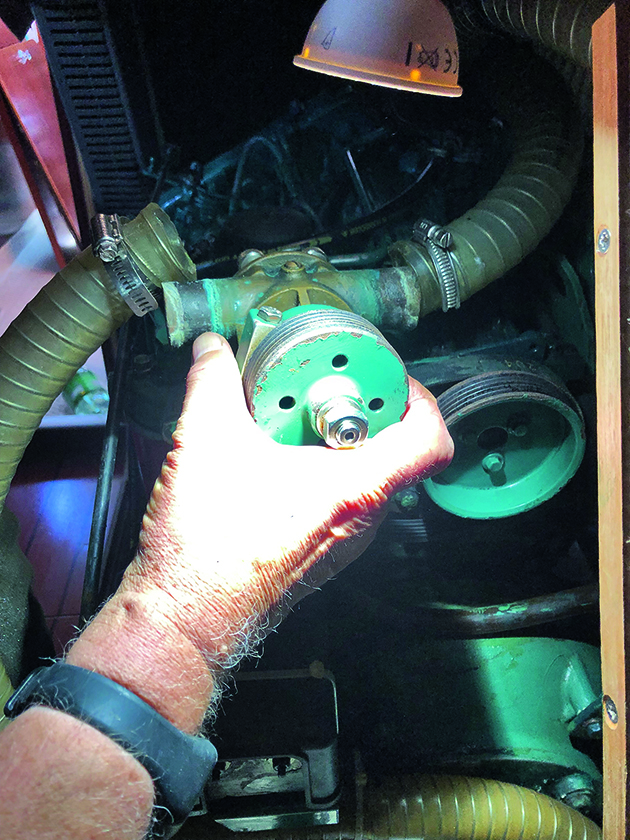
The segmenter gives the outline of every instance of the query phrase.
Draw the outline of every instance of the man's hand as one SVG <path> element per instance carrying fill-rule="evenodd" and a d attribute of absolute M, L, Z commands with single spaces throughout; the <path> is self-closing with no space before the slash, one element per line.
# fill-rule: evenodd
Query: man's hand
<path fill-rule="evenodd" d="M 145 517 L 138 554 L 120 586 L 66 656 L 69 663 L 99 672 L 132 690 L 185 732 L 197 732 L 216 688 L 216 677 L 239 653 L 287 591 L 307 573 L 312 586 L 338 571 L 359 550 L 361 533 L 382 516 L 384 504 L 393 492 L 446 466 L 452 454 L 452 444 L 432 396 L 412 381 L 410 405 L 404 419 L 355 450 L 339 451 L 316 447 L 281 446 L 264 435 L 247 412 L 237 365 L 227 343 L 210 333 L 197 340 L 184 411 Z M 129 753 L 89 725 L 56 710 L 35 707 L 26 711 L 1 734 L 0 743 L 1 834 L 10 840 L 140 839 L 149 823 L 154 788 L 148 773 Z M 336 542 L 346 542 L 318 564 Z"/>
<path fill-rule="evenodd" d="M 175 602 L 174 618 L 213 663 L 225 665 L 235 653 L 235 639 L 263 617 L 337 542 L 360 534 L 381 517 L 384 504 L 395 491 L 446 467 L 454 449 L 433 397 L 417 382 L 411 379 L 409 406 L 403 421 L 384 430 L 357 449 L 340 451 L 318 446 L 293 447 L 276 443 L 255 424 L 246 407 L 239 371 L 229 345 L 219 335 L 205 334 L 196 340 L 183 413 L 173 437 L 174 444 L 156 484 L 144 520 L 138 556 L 123 584 L 132 588 L 156 585 Z M 334 564 L 324 577 L 339 569 Z M 317 568 L 309 576 L 317 581 Z"/>

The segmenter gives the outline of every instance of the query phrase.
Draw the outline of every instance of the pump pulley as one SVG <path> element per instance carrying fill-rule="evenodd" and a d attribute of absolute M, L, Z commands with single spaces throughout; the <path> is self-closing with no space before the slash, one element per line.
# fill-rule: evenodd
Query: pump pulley
<path fill-rule="evenodd" d="M 325 443 L 334 448 L 354 448 L 387 426 L 400 420 L 406 409 L 408 394 L 407 374 L 402 360 L 381 333 L 365 319 L 353 313 L 330 307 L 308 305 L 295 307 L 283 312 L 269 306 L 251 310 L 241 340 L 237 357 L 242 373 L 245 393 L 249 409 L 257 423 L 278 442 L 294 445 Z"/>

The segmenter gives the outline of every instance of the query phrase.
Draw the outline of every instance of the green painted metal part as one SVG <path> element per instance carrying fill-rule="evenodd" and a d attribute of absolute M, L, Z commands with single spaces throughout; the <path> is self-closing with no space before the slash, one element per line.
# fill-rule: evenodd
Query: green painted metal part
<path fill-rule="evenodd" d="M 418 321 L 418 298 L 414 273 L 411 268 L 403 267 L 338 271 L 323 260 L 313 260 L 306 271 L 272 271 L 267 264 L 266 270 L 253 271 L 257 263 L 251 266 L 252 273 L 226 278 L 200 280 L 190 283 L 163 283 L 166 318 L 171 345 L 178 347 L 209 330 L 228 337 L 240 336 L 250 309 L 270 305 L 284 311 L 299 305 L 331 305 L 356 312 L 381 329 L 404 332 L 414 329 Z M 283 252 L 281 257 L 287 265 L 306 258 L 301 252 Z M 260 263 L 277 255 L 272 254 L 260 259 Z"/>
<path fill-rule="evenodd" d="M 583 721 L 601 716 L 601 683 L 599 650 L 591 645 L 565 640 L 520 637 L 516 638 L 412 641 L 404 658 L 409 668 L 392 667 L 384 657 L 377 662 L 375 678 L 388 684 L 390 709 L 377 734 L 390 740 L 392 750 L 404 750 L 410 741 L 419 752 L 421 766 L 432 772 L 455 772 L 505 780 L 550 791 L 556 782 L 571 774 L 584 774 L 596 796 L 602 776 L 592 759 L 577 748 L 580 739 L 570 740 Z M 401 729 L 399 720 L 407 720 L 409 725 Z M 411 706 L 415 714 L 407 714 Z"/>
<path fill-rule="evenodd" d="M 579 407 L 565 387 L 544 375 L 521 371 L 501 371 L 472 377 L 447 390 L 437 401 L 455 443 L 455 453 L 452 463 L 445 471 L 424 483 L 428 495 L 445 510 L 463 517 L 489 519 L 514 515 L 533 508 L 554 495 L 573 477 L 581 462 L 585 448 L 584 422 Z"/>
<path fill-rule="evenodd" d="M 383 336 L 369 323 L 355 314 L 333 308 L 309 305 L 295 307 L 283 313 L 279 324 L 270 329 L 249 357 L 243 370 L 244 387 L 250 410 L 258 424 L 278 442 L 291 445 L 321 444 L 322 440 L 314 430 L 311 420 L 314 407 L 332 397 L 354 396 L 359 399 L 369 423 L 368 438 L 401 419 L 407 407 L 408 381 L 403 362 Z M 253 309 L 250 314 L 239 349 L 239 357 L 246 355 L 245 347 L 260 326 L 259 310 Z"/>

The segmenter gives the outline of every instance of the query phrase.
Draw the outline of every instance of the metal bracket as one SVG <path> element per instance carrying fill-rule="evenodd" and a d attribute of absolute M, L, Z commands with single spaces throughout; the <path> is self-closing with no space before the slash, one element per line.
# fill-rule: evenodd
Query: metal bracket
<path fill-rule="evenodd" d="M 140 270 L 128 250 L 122 234 L 119 217 L 115 215 L 97 214 L 90 221 L 92 240 L 92 249 L 95 256 L 101 260 L 114 286 L 133 313 L 141 317 L 158 308 L 158 304 L 149 287 L 151 283 Z"/>
<path fill-rule="evenodd" d="M 415 223 L 411 239 L 425 247 L 434 266 L 442 295 L 442 308 L 444 312 L 454 308 L 459 308 L 461 303 L 460 290 L 453 258 L 450 250 L 453 244 L 452 234 L 446 229 L 426 219 L 420 219 Z"/>

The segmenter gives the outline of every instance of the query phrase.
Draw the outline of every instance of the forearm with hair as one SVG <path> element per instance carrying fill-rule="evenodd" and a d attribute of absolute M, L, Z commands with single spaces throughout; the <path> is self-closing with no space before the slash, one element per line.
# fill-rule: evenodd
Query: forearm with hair
<path fill-rule="evenodd" d="M 3 840 L 109 840 L 141 840 L 150 824 L 154 792 L 149 774 L 133 757 L 100 732 L 62 712 L 46 708 L 30 708 L 9 725 L 0 738 L 0 835 Z M 169 595 L 147 584 L 135 589 L 129 583 L 138 579 L 132 575 L 85 630 L 66 656 L 68 663 L 104 674 L 137 694 L 180 729 L 191 734 L 199 731 L 209 706 L 217 699 L 221 673 L 211 665 L 189 637 L 179 630 L 172 613 L 179 608 Z M 208 627 L 208 633 L 220 632 Z"/>
<path fill-rule="evenodd" d="M 31 708 L 22 714 L 3 731 L 0 741 L 0 835 L 3 840 L 108 840 L 137 840 L 144 837 L 150 824 L 154 790 L 149 774 L 133 757 L 100 732 L 60 711 L 44 708 Z"/>

